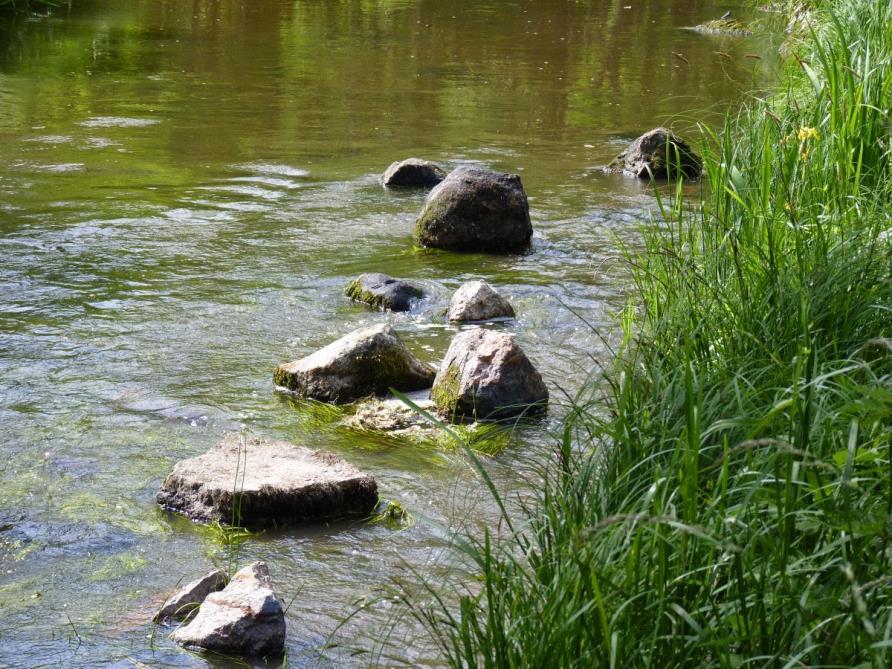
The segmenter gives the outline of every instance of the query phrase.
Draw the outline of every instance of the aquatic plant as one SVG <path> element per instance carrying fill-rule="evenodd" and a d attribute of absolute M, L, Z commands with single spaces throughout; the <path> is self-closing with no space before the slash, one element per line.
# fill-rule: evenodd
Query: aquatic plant
<path fill-rule="evenodd" d="M 758 667 L 835 666 L 888 667 L 892 662 L 892 354 L 892 244 L 889 240 L 892 72 L 892 5 L 870 0 L 840 0 L 829 5 L 798 60 L 787 91 L 775 99 L 754 101 L 719 132 L 704 131 L 704 196 L 695 209 L 686 201 L 680 182 L 673 196 L 659 198 L 660 216 L 643 231 L 645 252 L 628 251 L 636 298 L 622 314 L 623 343 L 615 360 L 567 415 L 560 443 L 530 501 L 516 513 L 486 474 L 484 463 L 467 451 L 502 512 L 502 527 L 459 536 L 456 546 L 481 578 L 467 582 L 398 581 L 406 612 L 424 625 L 449 667 Z"/>

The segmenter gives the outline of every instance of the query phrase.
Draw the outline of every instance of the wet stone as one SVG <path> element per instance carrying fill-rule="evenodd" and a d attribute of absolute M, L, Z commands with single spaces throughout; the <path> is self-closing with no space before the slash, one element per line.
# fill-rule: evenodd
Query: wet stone
<path fill-rule="evenodd" d="M 355 514 L 367 514 L 377 503 L 377 485 L 374 478 L 333 454 L 322 451 L 315 451 L 283 441 L 274 441 L 258 438 L 245 438 L 233 433 L 203 455 L 178 462 L 162 484 L 155 500 L 166 509 L 181 513 L 195 521 L 227 523 L 247 527 L 264 527 L 325 520 Z"/>
<path fill-rule="evenodd" d="M 264 562 L 255 562 L 236 573 L 224 590 L 208 594 L 192 621 L 174 631 L 169 637 L 177 643 L 185 646 L 201 648 L 219 653 L 257 657 L 280 653 L 284 648 L 286 629 L 283 607 L 273 591 L 268 569 Z"/>
<path fill-rule="evenodd" d="M 409 311 L 414 303 L 424 296 L 422 289 L 409 282 L 391 277 L 381 273 L 364 273 L 350 283 L 345 290 L 345 294 L 354 301 L 361 302 L 382 310 L 401 311 Z"/>
<path fill-rule="evenodd" d="M 507 334 L 482 328 L 460 332 L 453 339 L 438 372 L 430 395 L 439 411 L 455 422 L 461 422 L 471 419 L 490 420 L 533 415 L 544 412 L 547 407 L 549 393 L 539 373 L 514 340 Z"/>
<path fill-rule="evenodd" d="M 392 163 L 385 172 L 382 178 L 383 185 L 387 187 L 414 187 L 427 188 L 435 186 L 447 176 L 447 172 L 435 163 L 417 158 L 409 158 L 404 160 Z"/>
<path fill-rule="evenodd" d="M 223 589 L 228 581 L 227 575 L 221 569 L 215 569 L 204 576 L 189 583 L 181 588 L 166 600 L 153 619 L 157 621 L 172 620 L 183 620 L 190 616 L 209 594 Z"/>
<path fill-rule="evenodd" d="M 674 178 L 677 173 L 688 179 L 698 178 L 702 168 L 701 158 L 693 151 L 689 145 L 666 128 L 659 127 L 649 131 L 636 139 L 610 164 L 608 169 L 624 173 L 641 179 L 656 178 Z"/>
<path fill-rule="evenodd" d="M 515 318 L 515 312 L 510 303 L 485 281 L 477 280 L 464 283 L 455 291 L 450 300 L 447 313 L 448 320 L 454 322 L 465 322 L 484 321 Z"/>
<path fill-rule="evenodd" d="M 533 232 L 526 195 L 518 175 L 495 172 L 480 168 L 462 167 L 452 172 L 431 191 L 416 221 L 415 232 L 416 242 L 423 246 L 457 251 L 510 253 L 523 252 L 529 248 Z"/>
<path fill-rule="evenodd" d="M 345 403 L 373 395 L 386 395 L 392 388 L 403 392 L 423 389 L 432 386 L 434 370 L 417 359 L 399 338 L 391 326 L 384 324 L 354 331 L 305 358 L 281 365 L 274 371 L 274 384 L 299 396 L 334 403 Z"/>

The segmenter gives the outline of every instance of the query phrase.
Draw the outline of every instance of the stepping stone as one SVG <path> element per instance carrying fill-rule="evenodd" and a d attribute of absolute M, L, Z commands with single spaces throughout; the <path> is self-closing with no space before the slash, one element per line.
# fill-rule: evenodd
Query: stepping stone
<path fill-rule="evenodd" d="M 377 502 L 377 485 L 374 478 L 333 454 L 322 451 L 315 451 L 283 441 L 274 441 L 258 438 L 246 438 L 232 432 L 205 454 L 178 462 L 164 481 L 156 497 L 158 503 L 166 509 L 181 513 L 198 522 L 217 522 L 247 527 L 263 527 L 320 521 L 349 515 L 370 513 Z"/>
<path fill-rule="evenodd" d="M 372 395 L 386 395 L 391 388 L 404 392 L 425 389 L 431 386 L 435 373 L 433 369 L 415 358 L 390 325 L 383 324 L 354 331 L 305 358 L 281 365 L 274 371 L 274 384 L 301 397 L 332 403 L 347 403 Z"/>

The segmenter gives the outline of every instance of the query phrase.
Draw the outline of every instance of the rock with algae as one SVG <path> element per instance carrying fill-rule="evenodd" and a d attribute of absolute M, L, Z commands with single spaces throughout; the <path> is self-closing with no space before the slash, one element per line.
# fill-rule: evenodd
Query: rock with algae
<path fill-rule="evenodd" d="M 277 386 L 299 396 L 334 403 L 346 403 L 372 395 L 384 395 L 392 388 L 401 391 L 412 391 L 431 387 L 435 370 L 417 359 L 399 338 L 391 326 L 382 324 L 352 332 L 307 357 L 278 366 L 274 373 L 274 381 Z"/>
<path fill-rule="evenodd" d="M 345 290 L 345 294 L 354 301 L 364 303 L 381 310 L 402 311 L 409 311 L 414 302 L 422 298 L 424 294 L 421 288 L 409 282 L 391 277 L 382 273 L 364 273 L 349 283 Z"/>
<path fill-rule="evenodd" d="M 460 332 L 453 339 L 437 374 L 430 396 L 440 412 L 457 422 L 473 419 L 490 420 L 542 413 L 547 407 L 549 393 L 539 373 L 511 336 L 504 333 L 481 328 Z"/>
<path fill-rule="evenodd" d="M 423 246 L 458 251 L 510 253 L 522 252 L 529 248 L 533 230 L 529 214 L 528 201 L 519 176 L 473 167 L 463 167 L 453 171 L 431 191 L 416 221 L 415 232 L 416 242 Z"/>

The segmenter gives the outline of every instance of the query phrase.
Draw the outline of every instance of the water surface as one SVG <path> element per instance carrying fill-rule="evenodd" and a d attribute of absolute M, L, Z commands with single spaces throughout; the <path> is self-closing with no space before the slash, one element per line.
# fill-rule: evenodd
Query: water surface
<path fill-rule="evenodd" d="M 420 521 L 406 530 L 357 521 L 263 535 L 243 545 L 241 560 L 266 559 L 288 611 L 288 666 L 366 664 L 351 648 L 370 648 L 391 612 L 383 601 L 335 635 L 336 647 L 319 650 L 355 602 L 410 566 L 428 574 L 445 567 L 448 523 L 493 524 L 497 516 L 463 456 L 409 441 L 358 435 L 338 426 L 327 413 L 275 395 L 270 374 L 275 365 L 304 355 L 357 327 L 389 320 L 420 357 L 435 364 L 455 330 L 441 320 L 448 294 L 466 279 L 485 277 L 512 300 L 520 318 L 506 325 L 544 374 L 555 402 L 548 421 L 519 432 L 489 464 L 500 483 L 510 490 L 551 445 L 549 430 L 560 416 L 559 399 L 580 389 L 595 360 L 610 360 L 593 326 L 610 337 L 615 315 L 631 297 L 619 257 L 621 243 L 632 243 L 654 200 L 649 187 L 601 169 L 634 135 L 661 123 L 691 135 L 697 122 L 713 123 L 766 76 L 764 38 L 721 38 L 683 30 L 730 8 L 712 1 L 296 0 L 75 0 L 69 14 L 0 25 L 0 423 L 3 427 L 0 498 L 0 666 L 229 666 L 178 650 L 146 621 L 175 583 L 226 562 L 226 552 L 212 532 L 156 509 L 153 494 L 175 460 L 201 453 L 232 429 L 334 450 L 376 476 L 384 498 L 399 500 Z M 522 175 L 536 232 L 531 253 L 519 257 L 418 251 L 410 233 L 424 193 L 384 191 L 377 178 L 390 162 L 416 154 L 451 166 L 473 163 Z M 341 295 L 346 282 L 363 271 L 381 271 L 424 284 L 431 297 L 410 314 L 379 314 L 351 304 Z M 386 646 L 394 662 L 434 663 L 406 621 Z"/>

